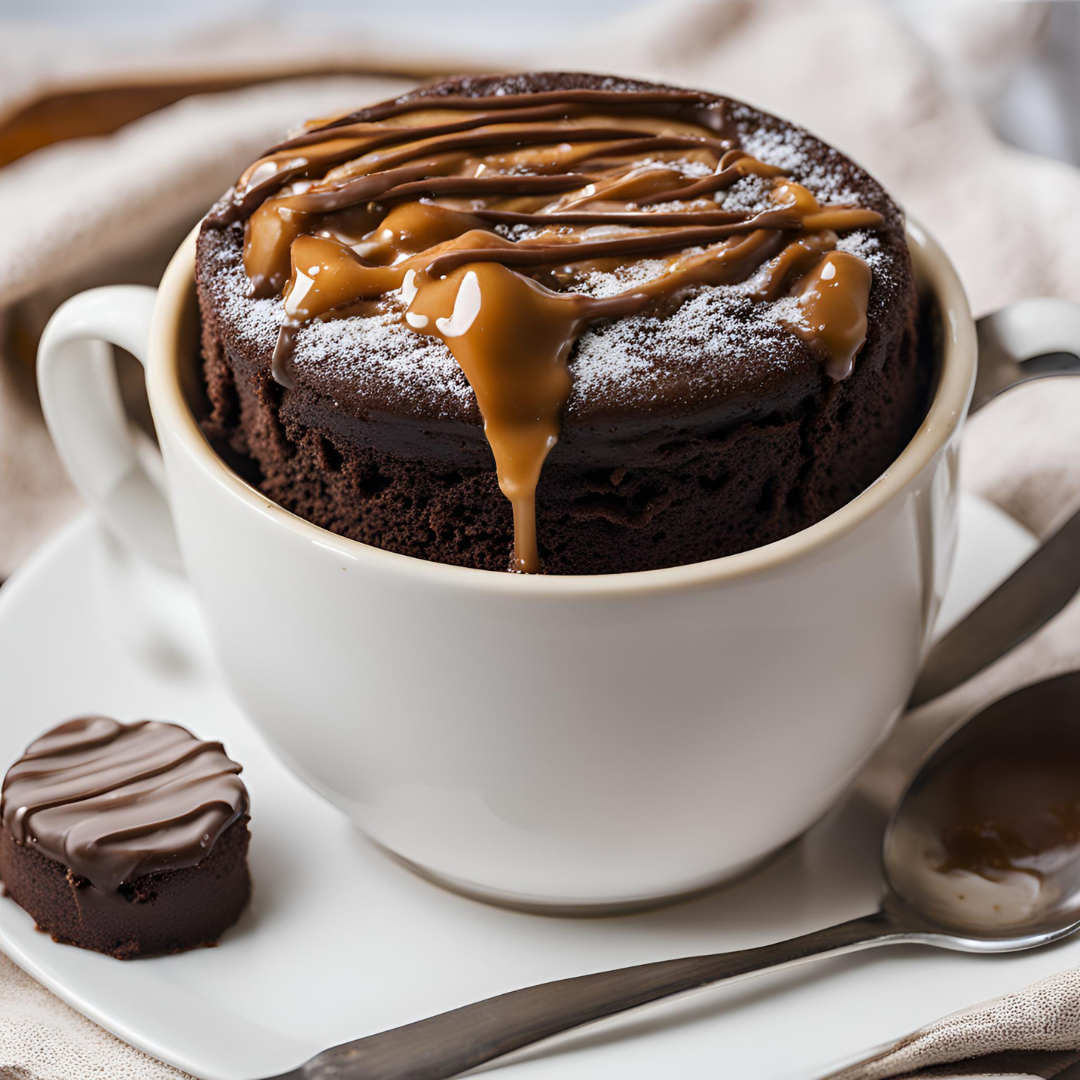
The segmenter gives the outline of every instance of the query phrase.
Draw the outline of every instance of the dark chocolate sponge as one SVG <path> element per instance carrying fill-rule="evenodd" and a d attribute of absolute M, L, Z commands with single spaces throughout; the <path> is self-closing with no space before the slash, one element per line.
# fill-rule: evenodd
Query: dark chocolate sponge
<path fill-rule="evenodd" d="M 63 723 L 32 744 L 5 777 L 0 815 L 0 875 L 8 895 L 34 917 L 37 927 L 57 940 L 124 959 L 177 952 L 213 943 L 236 921 L 249 899 L 247 791 L 237 775 L 241 768 L 215 743 L 201 742 L 180 726 L 149 721 L 126 725 L 104 717 L 88 717 Z"/>
<path fill-rule="evenodd" d="M 726 120 L 745 148 L 762 161 L 778 165 L 825 203 L 854 201 L 885 216 L 885 226 L 845 237 L 839 245 L 860 254 L 873 268 L 866 339 L 848 379 L 831 381 L 813 349 L 737 287 L 702 287 L 665 318 L 640 315 L 590 327 L 577 342 L 570 363 L 575 385 L 562 420 L 562 434 L 543 467 L 537 494 L 538 540 L 544 572 L 563 574 L 618 573 L 691 563 L 761 546 L 809 526 L 848 502 L 883 472 L 905 446 L 923 414 L 931 364 L 917 349 L 915 286 L 900 211 L 875 181 L 846 158 L 801 129 L 739 103 L 726 101 Z M 206 383 L 212 407 L 202 424 L 208 436 L 269 498 L 318 525 L 362 542 L 420 558 L 499 571 L 509 566 L 514 539 L 510 505 L 500 491 L 474 396 L 444 344 L 412 334 L 396 320 L 354 317 L 309 324 L 298 331 L 293 362 L 295 389 L 283 390 L 270 376 L 281 301 L 249 299 L 242 260 L 242 226 L 206 222 L 199 236 L 197 266 Z M 653 85 L 571 73 L 452 79 L 414 92 L 419 96 L 531 92 L 568 87 L 650 89 Z M 756 177 L 748 177 L 727 191 L 724 208 L 751 208 L 762 198 Z"/>
<path fill-rule="evenodd" d="M 230 826 L 202 861 L 194 866 L 145 874 L 122 886 L 118 892 L 123 902 L 105 901 L 91 883 L 61 863 L 43 855 L 32 846 L 18 845 L 7 828 L 0 829 L 0 876 L 9 895 L 34 918 L 38 928 L 59 942 L 97 951 L 125 960 L 139 957 L 174 953 L 215 944 L 225 930 L 235 923 L 247 903 L 251 889 L 246 857 L 250 838 L 247 816 Z"/>

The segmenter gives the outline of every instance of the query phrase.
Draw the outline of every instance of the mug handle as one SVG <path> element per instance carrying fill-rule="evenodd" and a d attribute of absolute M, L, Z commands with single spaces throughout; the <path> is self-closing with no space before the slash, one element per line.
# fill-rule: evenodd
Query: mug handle
<path fill-rule="evenodd" d="M 974 413 L 1005 391 L 1033 380 L 1053 376 L 1080 374 L 1080 305 L 1058 298 L 1033 298 L 1013 303 L 977 320 L 978 356 L 977 374 L 969 413 Z"/>
<path fill-rule="evenodd" d="M 159 568 L 176 573 L 182 572 L 179 548 L 163 483 L 140 457 L 130 423 L 124 410 L 109 344 L 125 348 L 146 367 L 156 290 L 145 286 L 114 286 L 91 289 L 66 300 L 51 317 L 41 338 L 37 359 L 37 379 L 45 421 L 63 464 L 72 481 L 106 527 L 127 548 Z"/>
<path fill-rule="evenodd" d="M 1056 616 L 1080 590 L 1080 564 L 1075 557 L 1080 535 L 1080 510 L 1074 510 L 1006 580 L 930 648 L 906 707 L 914 709 L 954 689 L 1007 654 Z M 1019 301 L 977 321 L 979 349 L 977 377 L 970 412 L 976 411 L 1004 392 L 1038 378 L 1080 374 L 1080 306 L 1066 300 L 1045 298 Z"/>

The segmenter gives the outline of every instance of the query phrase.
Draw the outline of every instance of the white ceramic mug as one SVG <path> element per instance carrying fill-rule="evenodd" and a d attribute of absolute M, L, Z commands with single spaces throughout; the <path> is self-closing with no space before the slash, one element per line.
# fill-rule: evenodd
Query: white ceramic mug
<path fill-rule="evenodd" d="M 384 848 L 447 884 L 500 902 L 580 908 L 644 902 L 691 892 L 740 873 L 793 839 L 824 813 L 898 716 L 911 689 L 946 582 L 957 532 L 957 444 L 975 374 L 975 331 L 963 290 L 946 256 L 913 226 L 908 236 L 919 282 L 936 297 L 945 333 L 939 375 L 930 410 L 914 438 L 882 477 L 845 507 L 804 531 L 758 549 L 694 565 L 607 576 L 529 577 L 429 563 L 347 540 L 286 512 L 230 471 L 203 437 L 189 404 L 200 393 L 193 233 L 177 251 L 157 291 L 131 286 L 93 290 L 68 301 L 54 316 L 42 340 L 38 372 L 47 422 L 70 474 L 109 528 L 134 551 L 190 577 L 228 683 L 253 722 L 286 762 Z M 105 341 L 123 346 L 142 360 L 165 470 L 163 486 L 144 470 L 128 436 Z"/>

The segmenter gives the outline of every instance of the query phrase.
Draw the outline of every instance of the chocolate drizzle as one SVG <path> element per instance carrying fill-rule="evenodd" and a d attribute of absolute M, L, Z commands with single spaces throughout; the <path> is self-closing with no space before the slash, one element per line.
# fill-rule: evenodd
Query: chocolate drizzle
<path fill-rule="evenodd" d="M 199 741 L 184 728 L 169 723 L 142 721 L 126 725 L 105 717 L 86 717 L 64 723 L 34 742 L 4 778 L 0 817 L 16 843 L 33 846 L 45 856 L 63 864 L 106 894 L 147 873 L 199 864 L 220 835 L 248 810 L 247 792 L 238 775 L 242 768 L 227 757 L 220 743 Z"/>
<path fill-rule="evenodd" d="M 527 94 L 416 96 L 323 123 L 279 145 L 249 168 L 210 221 L 222 225 L 246 219 L 244 260 L 254 296 L 283 296 L 285 314 L 272 371 L 281 384 L 291 386 L 290 361 L 296 330 L 309 320 L 397 310 L 411 330 L 443 339 L 463 370 L 477 397 L 502 490 L 515 508 L 515 570 L 539 571 L 534 493 L 544 460 L 559 436 L 561 414 L 572 388 L 567 363 L 573 344 L 588 322 L 671 308 L 695 287 L 742 284 L 755 299 L 794 298 L 787 324 L 819 353 L 829 378 L 846 378 L 865 339 L 871 268 L 855 255 L 835 250 L 839 231 L 883 225 L 879 213 L 854 206 L 821 206 L 807 188 L 743 151 L 727 128 L 722 101 L 695 92 L 567 89 Z M 655 278 L 600 299 L 574 290 L 595 270 L 614 271 L 647 257 L 665 262 Z M 772 207 L 754 213 L 723 210 L 722 192 L 751 174 L 772 185 Z"/>

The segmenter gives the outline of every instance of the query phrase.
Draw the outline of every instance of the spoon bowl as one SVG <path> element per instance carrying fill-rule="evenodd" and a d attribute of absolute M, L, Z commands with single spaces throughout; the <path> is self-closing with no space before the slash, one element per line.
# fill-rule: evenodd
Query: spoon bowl
<path fill-rule="evenodd" d="M 893 905 L 901 904 L 946 936 L 956 936 L 965 944 L 956 946 L 981 951 L 1007 951 L 1029 947 L 1070 934 L 1080 926 L 1080 671 L 1024 687 L 979 712 L 934 748 L 894 811 L 884 838 L 883 862 Z"/>

